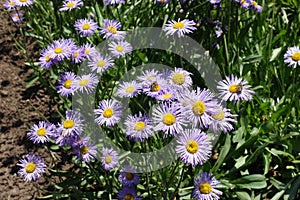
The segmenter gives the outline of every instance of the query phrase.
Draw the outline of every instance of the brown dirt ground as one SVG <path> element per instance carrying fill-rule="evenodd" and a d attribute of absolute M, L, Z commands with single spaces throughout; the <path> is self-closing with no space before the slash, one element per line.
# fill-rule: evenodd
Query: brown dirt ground
<path fill-rule="evenodd" d="M 34 70 L 24 64 L 24 57 L 17 48 L 15 44 L 14 39 L 22 40 L 30 45 L 28 50 L 34 52 L 38 52 L 33 44 L 25 39 L 20 37 L 18 30 L 10 19 L 8 14 L 3 11 L 3 6 L 4 0 L 0 0 L 1 5 L 0 26 L 0 131 L 0 200 L 15 199 L 21 200 L 30 199 L 35 199 L 41 195 L 41 189 L 45 188 L 48 184 L 44 177 L 41 178 L 35 182 L 26 183 L 21 177 L 17 176 L 18 166 L 16 165 L 21 158 L 28 153 L 35 153 L 41 155 L 45 160 L 46 165 L 50 164 L 50 157 L 45 149 L 41 146 L 34 145 L 27 139 L 26 134 L 32 125 L 43 118 L 34 110 L 37 109 L 46 117 L 54 113 L 56 108 L 46 92 L 46 90 L 37 83 L 32 88 L 26 88 L 25 82 L 32 74 Z"/>

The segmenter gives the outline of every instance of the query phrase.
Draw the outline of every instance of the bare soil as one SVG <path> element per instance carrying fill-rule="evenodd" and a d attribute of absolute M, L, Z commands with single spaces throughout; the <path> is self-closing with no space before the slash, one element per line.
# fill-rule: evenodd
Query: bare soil
<path fill-rule="evenodd" d="M 49 117 L 55 112 L 56 108 L 54 104 L 44 88 L 38 82 L 28 89 L 24 83 L 29 79 L 34 70 L 24 64 L 25 61 L 24 56 L 17 47 L 14 39 L 27 43 L 26 47 L 32 53 L 33 59 L 37 59 L 38 51 L 35 45 L 27 38 L 22 37 L 17 27 L 12 21 L 9 16 L 4 10 L 3 6 L 4 0 L 0 0 L 1 5 L 0 26 L 0 200 L 15 199 L 21 200 L 32 199 L 36 199 L 42 194 L 42 190 L 49 185 L 43 177 L 35 182 L 26 182 L 16 174 L 20 167 L 16 165 L 21 158 L 28 153 L 35 153 L 41 155 L 45 160 L 46 165 L 50 164 L 50 157 L 45 149 L 41 146 L 35 145 L 27 139 L 26 135 L 32 125 L 44 118 L 35 110 L 39 110 L 45 117 Z"/>

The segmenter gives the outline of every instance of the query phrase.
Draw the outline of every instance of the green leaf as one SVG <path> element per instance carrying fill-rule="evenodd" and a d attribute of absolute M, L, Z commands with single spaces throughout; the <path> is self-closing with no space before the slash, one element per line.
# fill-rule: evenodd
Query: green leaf
<path fill-rule="evenodd" d="M 253 189 L 261 189 L 266 187 L 267 185 L 265 176 L 260 174 L 254 174 L 252 175 L 244 176 L 244 177 L 231 181 L 231 183 L 237 186 L 242 188 Z"/>
<path fill-rule="evenodd" d="M 251 198 L 249 194 L 247 192 L 243 191 L 238 191 L 236 192 L 235 192 L 238 198 L 242 200 L 251 200 Z"/>
<path fill-rule="evenodd" d="M 270 57 L 270 62 L 275 60 L 278 56 L 280 53 L 282 49 L 282 47 L 278 47 L 280 48 L 273 49 L 271 59 Z"/>

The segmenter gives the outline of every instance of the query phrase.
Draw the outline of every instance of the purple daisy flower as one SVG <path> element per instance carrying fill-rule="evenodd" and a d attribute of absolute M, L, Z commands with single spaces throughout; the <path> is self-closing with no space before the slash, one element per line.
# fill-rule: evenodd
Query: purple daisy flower
<path fill-rule="evenodd" d="M 26 157 L 22 159 L 16 164 L 22 168 L 18 171 L 18 175 L 22 177 L 26 182 L 29 181 L 34 181 L 41 177 L 44 172 L 45 172 L 46 166 L 44 163 L 43 158 L 39 156 L 32 154 L 28 154 L 25 156 Z"/>
<path fill-rule="evenodd" d="M 108 50 L 112 52 L 111 53 L 116 57 L 119 58 L 123 56 L 125 56 L 125 54 L 130 53 L 132 50 L 132 46 L 127 42 L 123 40 L 120 40 L 116 42 L 114 41 L 109 44 L 109 46 Z"/>
<path fill-rule="evenodd" d="M 61 95 L 67 97 L 74 94 L 75 89 L 74 88 L 72 84 L 74 81 L 76 77 L 75 73 L 71 72 L 65 72 L 60 75 L 60 80 L 57 85 L 56 88 L 57 88 L 57 92 Z"/>
<path fill-rule="evenodd" d="M 79 35 L 85 37 L 86 37 L 90 36 L 94 34 L 96 29 L 98 28 L 98 26 L 96 22 L 90 19 L 79 19 L 78 21 L 77 19 L 74 26 L 77 31 L 79 31 Z"/>
<path fill-rule="evenodd" d="M 62 9 L 61 7 L 59 10 L 60 11 L 68 11 L 78 8 L 80 8 L 83 4 L 82 0 L 64 0 L 63 3 Z"/>
<path fill-rule="evenodd" d="M 136 190 L 132 187 L 124 187 L 124 188 L 120 190 L 117 196 L 119 200 L 128 200 L 126 199 L 135 200 L 140 200 L 140 198 L 138 198 Z"/>
<path fill-rule="evenodd" d="M 57 130 L 59 134 L 60 132 L 62 136 L 78 135 L 79 136 L 83 131 L 84 124 L 80 114 L 78 111 L 68 110 L 66 112 L 66 118 L 63 122 L 58 124 L 58 128 Z"/>
<path fill-rule="evenodd" d="M 143 93 L 144 93 L 149 96 L 155 98 L 159 95 L 159 93 L 163 91 L 163 90 L 168 88 L 169 86 L 168 82 L 164 79 L 157 77 L 159 78 L 152 79 L 149 81 L 143 83 Z"/>
<path fill-rule="evenodd" d="M 108 5 L 122 4 L 125 4 L 125 0 L 104 0 L 105 4 Z"/>
<path fill-rule="evenodd" d="M 100 126 L 105 124 L 107 126 L 112 126 L 119 122 L 120 118 L 121 120 L 123 110 L 122 109 L 122 105 L 117 101 L 113 99 L 108 99 L 110 100 L 104 100 L 100 101 L 99 106 L 97 109 L 94 109 L 94 114 L 96 115 L 95 122 Z"/>
<path fill-rule="evenodd" d="M 186 117 L 191 123 L 192 121 L 192 127 L 196 127 L 196 126 L 200 125 L 200 128 L 207 128 L 210 124 L 212 120 L 210 114 L 214 114 L 215 110 L 214 109 L 218 104 L 216 99 L 214 95 L 207 89 L 205 89 L 201 90 L 198 86 L 195 90 L 191 91 L 190 93 L 186 93 L 184 98 L 179 98 L 180 103 L 181 101 L 182 107 L 182 111 Z"/>
<path fill-rule="evenodd" d="M 81 92 L 81 93 L 85 92 L 86 94 L 90 94 L 96 87 L 99 81 L 98 77 L 92 73 L 76 77 L 72 84 L 72 87 L 74 87 L 74 90 L 77 91 Z"/>
<path fill-rule="evenodd" d="M 238 78 L 233 75 L 230 76 L 227 76 L 226 79 L 218 82 L 218 86 L 217 87 L 219 91 L 220 98 L 225 101 L 231 101 L 235 102 L 238 101 L 243 100 L 247 101 L 252 99 L 252 96 L 255 92 L 251 90 L 251 86 L 247 84 L 249 83 L 241 78 Z"/>
<path fill-rule="evenodd" d="M 289 47 L 287 51 L 284 55 L 284 63 L 288 65 L 290 67 L 297 68 L 295 67 L 300 66 L 300 48 L 297 46 L 292 46 L 294 47 Z"/>
<path fill-rule="evenodd" d="M 6 0 L 6 2 L 2 5 L 8 10 L 15 10 L 16 6 L 17 8 L 16 0 Z"/>
<path fill-rule="evenodd" d="M 102 166 L 106 171 L 108 171 L 116 167 L 119 163 L 119 156 L 117 152 L 113 149 L 112 148 L 110 149 L 103 147 L 102 152 L 101 160 Z"/>
<path fill-rule="evenodd" d="M 34 143 L 44 143 L 49 141 L 50 139 L 50 138 L 54 137 L 56 129 L 55 125 L 52 124 L 44 121 L 39 121 L 38 124 L 34 124 L 31 128 L 31 130 L 27 133 L 27 137 Z"/>
<path fill-rule="evenodd" d="M 123 82 L 119 85 L 117 89 L 116 94 L 121 97 L 125 97 L 125 98 L 127 97 L 131 98 L 135 96 L 140 93 L 141 89 L 141 84 L 136 82 L 137 81 L 133 81 L 129 82 Z"/>
<path fill-rule="evenodd" d="M 129 138 L 139 142 L 144 140 L 154 135 L 153 127 L 151 122 L 150 118 L 140 112 L 139 113 L 139 114 L 132 116 L 133 115 L 128 115 L 127 119 L 125 120 L 126 136 L 130 137 Z"/>
<path fill-rule="evenodd" d="M 119 179 L 121 182 L 124 188 L 125 187 L 133 187 L 137 185 L 138 185 L 139 181 L 140 181 L 139 176 L 135 173 L 134 172 L 131 168 L 130 166 L 125 166 L 124 169 L 122 169 L 119 173 Z"/>
<path fill-rule="evenodd" d="M 179 156 L 182 161 L 187 164 L 191 164 L 193 167 L 199 164 L 202 165 L 208 160 L 211 154 L 212 147 L 208 137 L 205 133 L 198 129 L 186 129 L 181 132 L 181 133 L 177 139 L 178 146 L 177 144 L 176 148 L 176 152 Z"/>
<path fill-rule="evenodd" d="M 72 51 L 71 58 L 74 63 L 80 63 L 85 60 L 87 56 L 86 55 L 84 51 L 85 51 L 83 47 L 75 47 Z"/>
<path fill-rule="evenodd" d="M 108 56 L 104 56 L 97 52 L 91 57 L 90 58 L 89 63 L 88 61 L 88 66 L 92 68 L 90 69 L 100 75 L 102 75 L 105 71 L 114 66 L 114 62 L 112 58 Z"/>
<path fill-rule="evenodd" d="M 121 29 L 121 24 L 120 22 L 116 20 L 104 19 L 104 27 L 100 29 L 100 34 L 104 35 L 104 38 L 116 39 L 117 40 L 123 40 L 125 38 L 126 32 L 124 31 L 119 31 L 120 27 Z"/>
<path fill-rule="evenodd" d="M 232 124 L 236 124 L 238 122 L 233 118 L 238 116 L 239 115 L 232 114 L 230 113 L 230 109 L 222 108 L 220 105 L 220 107 L 216 109 L 216 114 L 212 114 L 211 116 L 212 118 L 212 122 L 209 127 L 210 129 L 213 133 L 218 133 L 220 129 L 221 130 L 224 132 L 222 133 L 226 133 L 234 129 Z"/>
<path fill-rule="evenodd" d="M 97 153 L 97 147 L 91 143 L 88 137 L 86 136 L 82 137 L 79 142 L 77 139 L 76 144 L 78 145 L 72 145 L 74 149 L 73 148 L 73 152 L 77 157 L 77 158 L 79 161 L 82 160 L 85 162 L 89 162 L 96 157 Z"/>
<path fill-rule="evenodd" d="M 191 33 L 198 28 L 196 28 L 196 23 L 192 20 L 185 19 L 181 21 L 178 18 L 178 21 L 173 20 L 169 20 L 167 24 L 163 27 L 163 29 L 166 33 L 168 35 L 173 35 L 177 34 L 179 36 L 177 37 L 182 37 L 183 35 Z"/>
<path fill-rule="evenodd" d="M 172 102 L 170 103 L 163 103 L 159 104 L 156 108 L 153 109 L 153 114 L 152 118 L 154 127 L 154 130 L 157 131 L 162 130 L 165 134 L 166 137 L 170 134 L 174 136 L 176 135 L 183 130 L 183 126 L 186 126 L 186 121 L 184 117 L 180 111 L 180 107 L 178 103 Z"/>
<path fill-rule="evenodd" d="M 22 6 L 27 6 L 25 7 L 32 5 L 34 2 L 31 0 L 16 0 L 16 2 L 17 6 L 24 7 Z"/>
<path fill-rule="evenodd" d="M 81 47 L 84 49 L 84 53 L 87 57 L 88 58 L 90 59 L 96 55 L 97 55 L 98 52 L 96 48 L 91 44 L 86 44 Z"/>
<path fill-rule="evenodd" d="M 49 53 L 50 58 L 58 61 L 62 61 L 64 58 L 68 58 L 71 56 L 72 52 L 72 51 L 76 46 L 74 42 L 70 39 L 58 39 L 60 40 L 56 40 L 50 45 L 49 50 L 50 51 L 46 53 Z"/>
<path fill-rule="evenodd" d="M 172 101 L 176 99 L 176 91 L 173 89 L 169 88 L 165 88 L 165 89 L 160 90 L 156 96 L 154 97 L 158 100 L 163 101 Z"/>
<path fill-rule="evenodd" d="M 149 70 L 142 71 L 142 75 L 138 76 L 137 78 L 138 80 L 143 82 L 147 82 L 151 81 L 156 78 L 159 77 L 159 72 L 157 70 L 153 69 Z"/>
<path fill-rule="evenodd" d="M 52 66 L 53 65 L 57 63 L 59 61 L 56 59 L 51 58 L 52 56 L 52 51 L 53 51 L 51 47 L 50 46 L 48 47 L 47 48 L 42 50 L 41 55 L 39 59 L 39 62 L 42 68 L 45 69 L 50 69 Z"/>
<path fill-rule="evenodd" d="M 194 178 L 194 188 L 195 188 L 192 193 L 192 195 L 193 199 L 198 200 L 216 200 L 220 199 L 220 195 L 224 194 L 220 191 L 215 188 L 220 184 L 219 180 L 218 182 L 215 177 L 211 174 L 206 172 L 203 172 Z"/>
<path fill-rule="evenodd" d="M 12 18 L 13 22 L 17 23 L 21 23 L 21 22 L 23 19 L 23 14 L 21 13 L 14 13 L 12 16 Z"/>
<path fill-rule="evenodd" d="M 168 79 L 171 84 L 171 87 L 175 87 L 173 88 L 178 90 L 184 89 L 189 89 L 193 83 L 191 77 L 189 77 L 193 74 L 181 68 L 175 68 L 173 72 L 171 72 L 170 77 L 169 75 Z"/>
<path fill-rule="evenodd" d="M 251 0 L 250 3 L 251 4 L 250 8 L 255 11 L 259 13 L 263 12 L 262 11 L 262 6 L 258 5 L 259 4 L 255 1 Z"/>

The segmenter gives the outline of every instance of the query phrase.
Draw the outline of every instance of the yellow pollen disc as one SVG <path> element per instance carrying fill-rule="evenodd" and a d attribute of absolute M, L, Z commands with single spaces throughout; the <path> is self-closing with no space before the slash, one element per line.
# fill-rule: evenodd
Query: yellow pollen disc
<path fill-rule="evenodd" d="M 108 26 L 107 28 L 108 32 L 113 33 L 111 34 L 116 34 L 117 33 L 117 29 L 116 28 L 112 26 Z"/>
<path fill-rule="evenodd" d="M 152 84 L 151 86 L 151 90 L 152 92 L 156 92 L 160 90 L 161 88 L 161 86 L 160 85 L 156 83 L 157 84 Z"/>
<path fill-rule="evenodd" d="M 185 81 L 185 77 L 183 73 L 177 73 L 173 75 L 172 79 L 174 83 L 178 85 L 182 85 Z"/>
<path fill-rule="evenodd" d="M 68 89 L 70 89 L 72 82 L 71 80 L 66 80 L 64 83 L 64 87 Z"/>
<path fill-rule="evenodd" d="M 108 108 L 104 110 L 103 115 L 105 118 L 111 118 L 113 116 L 114 112 L 115 111 L 111 108 Z"/>
<path fill-rule="evenodd" d="M 255 8 L 258 4 L 256 1 L 252 1 L 252 4 Z"/>
<path fill-rule="evenodd" d="M 186 145 L 186 148 L 189 153 L 193 154 L 197 152 L 198 151 L 198 147 L 199 147 L 197 142 L 193 140 L 189 140 Z"/>
<path fill-rule="evenodd" d="M 84 155 L 88 153 L 89 151 L 88 147 L 86 146 L 84 146 L 80 148 L 80 153 Z"/>
<path fill-rule="evenodd" d="M 107 63 L 103 60 L 101 60 L 97 62 L 97 66 L 100 67 L 104 67 L 106 64 Z"/>
<path fill-rule="evenodd" d="M 19 16 L 17 15 L 13 18 L 18 19 L 19 19 Z"/>
<path fill-rule="evenodd" d="M 143 130 L 145 128 L 146 124 L 146 123 L 142 121 L 137 121 L 139 122 L 136 122 L 134 126 L 134 130 L 139 131 Z"/>
<path fill-rule="evenodd" d="M 90 53 L 90 50 L 89 49 L 85 49 L 85 53 L 88 54 Z"/>
<path fill-rule="evenodd" d="M 232 84 L 231 86 L 230 84 L 229 91 L 232 93 L 238 93 L 242 91 L 242 85 L 240 84 Z"/>
<path fill-rule="evenodd" d="M 174 115 L 170 113 L 166 113 L 165 115 L 164 113 L 163 119 L 163 123 L 169 126 L 175 123 L 176 121 L 176 119 Z"/>
<path fill-rule="evenodd" d="M 126 88 L 125 91 L 126 93 L 130 93 L 134 92 L 135 88 L 134 86 L 130 86 Z"/>
<path fill-rule="evenodd" d="M 50 56 L 46 56 L 45 59 L 46 62 L 49 62 L 51 60 Z"/>
<path fill-rule="evenodd" d="M 204 114 L 204 113 L 206 109 L 206 107 L 203 101 L 197 100 L 199 101 L 196 101 L 194 102 L 192 107 L 193 113 L 197 115 L 201 115 Z"/>
<path fill-rule="evenodd" d="M 125 176 L 127 180 L 132 180 L 134 176 L 133 175 L 132 173 L 127 172 Z"/>
<path fill-rule="evenodd" d="M 80 86 L 84 86 L 88 84 L 89 82 L 89 80 L 87 79 L 82 79 L 84 80 L 80 80 L 79 83 Z"/>
<path fill-rule="evenodd" d="M 245 0 L 241 0 L 241 1 L 242 6 L 245 2 Z"/>
<path fill-rule="evenodd" d="M 20 2 L 27 2 L 27 0 L 20 0 Z"/>
<path fill-rule="evenodd" d="M 118 45 L 117 47 L 116 45 L 116 50 L 121 53 L 122 51 L 123 53 L 124 49 L 122 46 Z"/>
<path fill-rule="evenodd" d="M 134 196 L 133 196 L 130 194 L 126 194 L 124 198 L 124 200 L 134 200 Z"/>
<path fill-rule="evenodd" d="M 45 128 L 41 128 L 37 130 L 37 135 L 40 136 L 44 136 L 47 132 Z"/>
<path fill-rule="evenodd" d="M 162 97 L 164 99 L 170 99 L 172 96 L 172 94 L 168 93 L 167 94 L 163 94 Z"/>
<path fill-rule="evenodd" d="M 200 193 L 205 194 L 209 194 L 212 190 L 212 188 L 210 184 L 208 183 L 203 183 L 202 185 L 201 183 L 199 187 Z"/>
<path fill-rule="evenodd" d="M 90 25 L 88 24 L 83 24 L 82 29 L 85 30 L 89 30 L 90 29 Z"/>
<path fill-rule="evenodd" d="M 108 154 L 105 158 L 105 163 L 108 164 L 112 162 L 112 157 L 109 155 Z"/>
<path fill-rule="evenodd" d="M 59 54 L 63 52 L 62 48 L 55 48 L 54 51 L 56 54 Z"/>
<path fill-rule="evenodd" d="M 65 5 L 69 8 L 71 8 L 75 6 L 74 2 L 69 2 Z"/>
<path fill-rule="evenodd" d="M 300 59 L 300 52 L 297 52 L 292 55 L 292 59 L 295 61 L 299 61 Z"/>
<path fill-rule="evenodd" d="M 12 6 L 15 6 L 15 2 L 11 1 L 8 3 Z"/>
<path fill-rule="evenodd" d="M 63 127 L 67 129 L 70 128 L 72 128 L 75 124 L 73 120 L 65 120 L 63 123 Z"/>
<path fill-rule="evenodd" d="M 150 75 L 146 77 L 146 81 L 147 79 L 148 81 L 153 78 L 155 78 L 155 75 Z"/>
<path fill-rule="evenodd" d="M 183 22 L 175 22 L 173 26 L 174 29 L 183 29 L 185 26 Z"/>
<path fill-rule="evenodd" d="M 79 52 L 75 52 L 73 55 L 74 58 L 77 58 L 79 56 Z"/>
<path fill-rule="evenodd" d="M 225 115 L 223 111 L 221 109 L 218 114 L 213 114 L 212 117 L 216 120 L 220 121 L 224 119 Z"/>
<path fill-rule="evenodd" d="M 27 173 L 31 173 L 35 171 L 36 167 L 36 164 L 33 162 L 29 162 L 31 163 L 26 164 L 25 170 Z"/>

